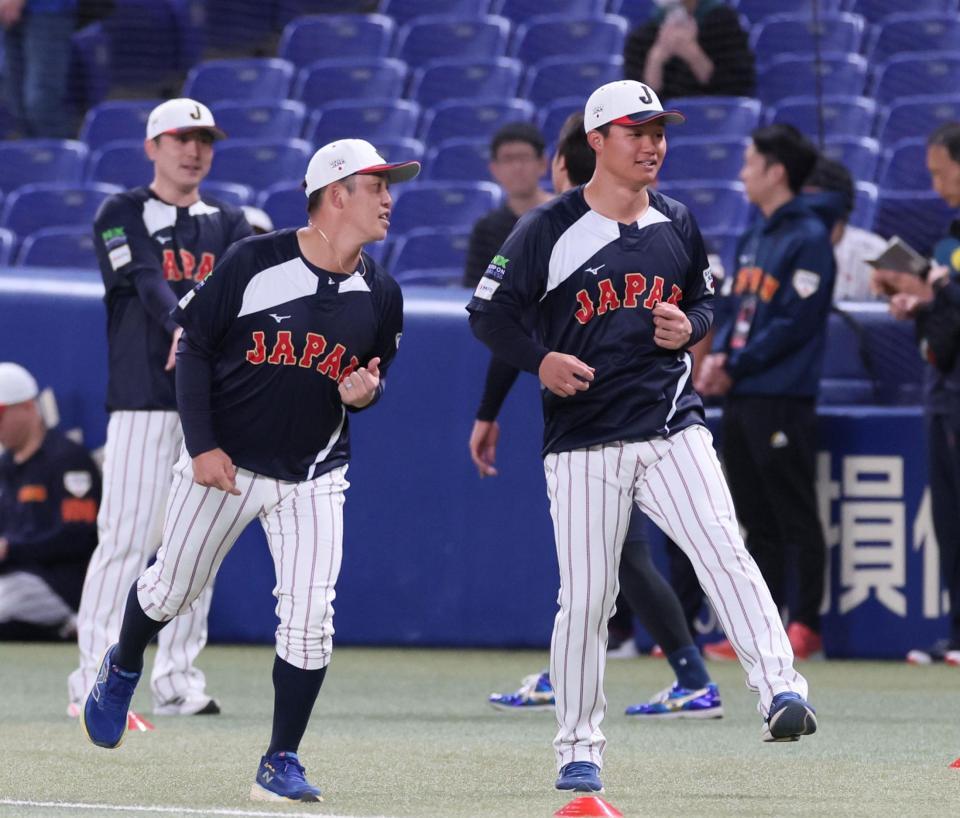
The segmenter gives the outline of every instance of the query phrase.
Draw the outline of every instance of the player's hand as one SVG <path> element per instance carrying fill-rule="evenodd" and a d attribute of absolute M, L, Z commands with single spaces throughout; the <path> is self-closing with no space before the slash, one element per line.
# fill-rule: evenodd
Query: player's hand
<path fill-rule="evenodd" d="M 239 497 L 241 493 L 236 486 L 236 478 L 237 470 L 229 456 L 220 447 L 200 454 L 193 458 L 193 465 L 194 481 L 200 485 L 215 488 Z"/>
<path fill-rule="evenodd" d="M 5 537 L 0 537 L 0 563 L 6 559 L 8 552 L 8 541 Z"/>
<path fill-rule="evenodd" d="M 692 325 L 684 312 L 674 304 L 661 301 L 653 308 L 654 338 L 654 343 L 661 348 L 676 350 L 685 346 L 689 341 L 692 334 Z"/>
<path fill-rule="evenodd" d="M 176 364 L 176 355 L 178 344 L 183 333 L 182 327 L 177 327 L 172 336 L 172 340 L 164 370 L 165 371 L 170 371 L 174 369 Z"/>
<path fill-rule="evenodd" d="M 889 308 L 891 315 L 898 320 L 904 320 L 912 318 L 920 304 L 921 300 L 918 296 L 907 293 L 897 293 L 890 298 Z"/>
<path fill-rule="evenodd" d="M 338 389 L 342 402 L 355 408 L 362 408 L 368 405 L 373 399 L 377 392 L 380 382 L 379 363 L 381 358 L 375 357 L 370 360 L 366 367 L 361 367 L 348 375 L 340 382 Z"/>
<path fill-rule="evenodd" d="M 714 353 L 705 357 L 698 373 L 694 386 L 697 392 L 705 396 L 721 396 L 726 394 L 734 383 L 725 368 L 727 357 L 724 353 Z"/>
<path fill-rule="evenodd" d="M 595 370 L 574 356 L 557 352 L 549 352 L 541 362 L 538 372 L 541 383 L 550 391 L 560 397 L 569 397 L 580 391 L 585 391 L 594 377 Z"/>
<path fill-rule="evenodd" d="M 471 458 L 478 470 L 480 478 L 499 474 L 494 466 L 497 446 L 500 430 L 497 421 L 489 421 L 475 420 L 469 441 L 469 447 Z"/>

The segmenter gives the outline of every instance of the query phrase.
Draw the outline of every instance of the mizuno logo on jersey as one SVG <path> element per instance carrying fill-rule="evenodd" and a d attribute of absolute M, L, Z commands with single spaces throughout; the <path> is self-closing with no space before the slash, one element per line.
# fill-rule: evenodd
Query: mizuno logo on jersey
<path fill-rule="evenodd" d="M 269 313 L 270 317 L 273 318 L 279 325 L 282 321 L 292 317 L 289 315 L 280 315 L 273 313 Z"/>
<path fill-rule="evenodd" d="M 350 356 L 348 364 L 344 367 L 344 361 L 347 351 L 343 344 L 338 343 L 325 355 L 328 343 L 324 336 L 313 332 L 307 332 L 304 341 L 295 345 L 292 332 L 279 330 L 269 352 L 265 331 L 253 331 L 252 336 L 253 347 L 246 352 L 246 361 L 254 365 L 266 364 L 288 366 L 297 366 L 307 369 L 312 368 L 338 382 L 360 366 L 356 356 Z"/>
<path fill-rule="evenodd" d="M 665 301 L 677 305 L 683 296 L 683 291 L 675 284 L 671 284 L 670 296 L 664 297 L 665 282 L 663 276 L 654 275 L 648 291 L 647 277 L 641 273 L 630 273 L 625 275 L 622 296 L 618 293 L 614 282 L 608 278 L 599 280 L 596 301 L 586 289 L 582 289 L 575 295 L 579 306 L 574 316 L 580 324 L 585 325 L 595 317 L 622 308 L 634 309 L 641 303 L 640 299 L 646 294 L 641 304 L 645 309 L 652 310 L 658 302 Z"/>
<path fill-rule="evenodd" d="M 745 266 L 738 270 L 733 289 L 734 294 L 739 295 L 746 293 L 757 293 L 762 301 L 769 303 L 779 288 L 780 282 L 775 278 L 764 273 L 761 267 L 754 266 Z"/>
<path fill-rule="evenodd" d="M 602 264 L 597 267 L 593 268 L 585 267 L 585 271 L 595 276 L 599 273 L 598 272 L 606 266 L 605 264 Z"/>
<path fill-rule="evenodd" d="M 164 277 L 168 281 L 194 280 L 199 282 L 212 272 L 216 262 L 215 254 L 208 252 L 203 252 L 198 266 L 195 256 L 190 251 L 180 248 L 179 253 L 180 262 L 178 265 L 173 248 L 163 249 L 162 262 Z"/>

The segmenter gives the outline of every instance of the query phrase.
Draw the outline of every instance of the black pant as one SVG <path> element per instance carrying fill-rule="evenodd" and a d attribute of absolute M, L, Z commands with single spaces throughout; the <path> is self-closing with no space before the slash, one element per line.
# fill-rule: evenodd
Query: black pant
<path fill-rule="evenodd" d="M 950 640 L 960 647 L 960 442 L 960 417 L 948 415 L 931 415 L 927 419 L 929 474 L 933 522 L 939 548 L 942 581 L 949 594 L 951 610 L 950 615 Z"/>
<path fill-rule="evenodd" d="M 778 607 L 788 607 L 788 579 L 796 578 L 796 598 L 789 618 L 820 632 L 819 610 L 823 596 L 826 546 L 819 516 L 815 485 L 816 443 L 816 413 L 813 399 L 750 396 L 729 398 L 724 407 L 722 445 L 724 464 L 739 521 L 747 531 L 747 546 L 756 561 Z"/>

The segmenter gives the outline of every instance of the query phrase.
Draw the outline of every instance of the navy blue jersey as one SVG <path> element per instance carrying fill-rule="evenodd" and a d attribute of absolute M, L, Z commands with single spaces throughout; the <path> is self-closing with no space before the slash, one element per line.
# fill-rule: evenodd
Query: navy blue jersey
<path fill-rule="evenodd" d="M 310 480 L 347 462 L 349 456 L 347 411 L 338 394 L 338 384 L 347 374 L 380 356 L 381 382 L 396 353 L 402 331 L 402 298 L 399 286 L 366 255 L 362 256 L 365 274 L 342 275 L 318 268 L 303 257 L 294 228 L 245 240 L 232 247 L 213 274 L 182 299 L 173 316 L 185 330 L 177 365 L 177 397 L 188 451 L 193 456 L 219 446 L 240 467 L 281 480 L 296 481 Z M 209 367 L 203 377 L 195 376 L 197 359 Z"/>
<path fill-rule="evenodd" d="M 109 353 L 107 410 L 172 410 L 176 408 L 173 372 L 164 372 L 175 324 L 169 316 L 177 301 L 213 270 L 215 264 L 233 242 L 252 233 L 241 210 L 206 198 L 186 208 L 164 203 L 146 186 L 111 196 L 100 208 L 94 222 L 94 241 L 104 283 Z"/>
<path fill-rule="evenodd" d="M 614 441 L 647 439 L 668 435 L 703 420 L 702 405 L 691 384 L 691 356 L 685 351 L 667 350 L 654 345 L 652 309 L 662 300 L 677 304 L 689 317 L 693 330 L 691 345 L 707 332 L 711 317 L 712 280 L 703 242 L 693 217 L 683 205 L 650 189 L 650 206 L 639 222 L 625 226 L 590 209 L 579 187 L 524 215 L 487 270 L 469 304 L 473 329 L 504 361 L 535 374 L 547 350 L 574 355 L 597 371 L 589 389 L 564 399 L 543 389 L 545 425 L 544 453 L 571 450 Z M 505 346 L 496 344 L 497 325 L 505 319 L 519 327 L 525 310 L 535 308 L 537 339 Z"/>
<path fill-rule="evenodd" d="M 38 575 L 74 609 L 78 606 L 87 563 L 97 543 L 96 519 L 101 493 L 101 476 L 86 450 L 54 429 L 48 431 L 39 449 L 23 463 L 16 463 L 11 452 L 0 455 L 0 536 L 9 541 L 7 558 L 0 562 L 0 571 L 26 571 Z"/>

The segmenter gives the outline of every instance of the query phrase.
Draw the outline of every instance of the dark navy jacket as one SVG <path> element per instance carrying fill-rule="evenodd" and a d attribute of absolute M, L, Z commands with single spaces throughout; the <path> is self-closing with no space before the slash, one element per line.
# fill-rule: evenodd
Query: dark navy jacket
<path fill-rule="evenodd" d="M 833 251 L 826 225 L 798 196 L 781 207 L 767 219 L 760 218 L 744 234 L 737 247 L 737 270 L 733 281 L 729 309 L 725 311 L 725 319 L 718 324 L 713 344 L 713 351 L 727 353 L 727 370 L 734 382 L 730 395 L 755 395 L 816 397 L 825 348 L 827 327 L 836 272 Z"/>
<path fill-rule="evenodd" d="M 948 414 L 960 417 L 960 355 L 950 372 L 942 372 L 932 365 L 926 367 L 925 382 L 925 408 L 929 414 Z M 954 303 L 960 305 L 960 220 L 956 220 L 950 225 L 949 235 L 935 246 L 933 254 L 935 261 L 950 267 L 950 280 L 945 289 L 945 296 Z"/>

